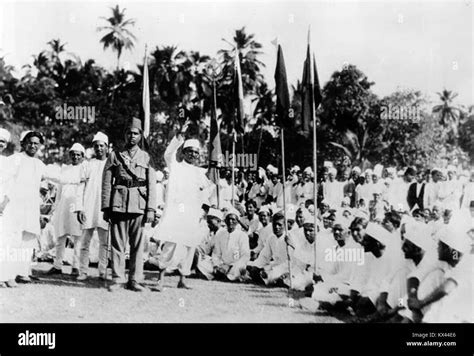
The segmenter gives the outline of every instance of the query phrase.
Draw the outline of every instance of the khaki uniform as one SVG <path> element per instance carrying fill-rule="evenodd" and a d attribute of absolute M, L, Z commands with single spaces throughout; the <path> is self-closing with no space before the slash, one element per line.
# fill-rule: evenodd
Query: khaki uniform
<path fill-rule="evenodd" d="M 150 167 L 150 156 L 145 152 L 138 148 L 131 156 L 127 150 L 119 152 L 114 150 L 109 156 L 105 165 L 102 180 L 102 192 L 101 207 L 102 211 L 107 210 L 111 212 L 112 277 L 115 282 L 123 282 L 125 278 L 125 253 L 127 244 L 130 243 L 130 260 L 129 281 L 140 281 L 143 277 L 143 250 L 144 246 L 143 231 L 143 216 L 148 211 L 154 211 L 156 206 L 156 179 L 154 170 Z"/>

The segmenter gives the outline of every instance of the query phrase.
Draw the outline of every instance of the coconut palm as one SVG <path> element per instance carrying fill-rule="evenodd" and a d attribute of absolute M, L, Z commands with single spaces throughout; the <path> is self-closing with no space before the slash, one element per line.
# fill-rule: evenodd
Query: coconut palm
<path fill-rule="evenodd" d="M 266 65 L 257 58 L 264 52 L 261 51 L 262 45 L 254 39 L 255 35 L 246 33 L 245 26 L 240 29 L 236 30 L 232 42 L 225 39 L 222 39 L 231 46 L 231 49 L 222 49 L 218 51 L 218 54 L 222 56 L 222 61 L 224 65 L 224 71 L 228 80 L 232 79 L 233 75 L 235 56 L 236 49 L 239 53 L 244 94 L 255 93 L 258 87 L 263 81 L 263 77 L 260 70 Z"/>
<path fill-rule="evenodd" d="M 458 94 L 448 90 L 444 89 L 441 93 L 437 93 L 442 103 L 433 107 L 433 113 L 438 114 L 440 121 L 441 125 L 446 127 L 450 127 L 450 129 L 454 134 L 457 138 L 458 133 L 458 129 L 461 110 L 459 107 L 453 105 L 453 101 L 458 95 Z"/>
<path fill-rule="evenodd" d="M 104 50 L 110 47 L 117 52 L 117 71 L 119 68 L 119 61 L 123 50 L 129 50 L 133 48 L 136 38 L 132 32 L 127 28 L 136 24 L 134 19 L 125 19 L 125 7 L 122 11 L 117 4 L 112 10 L 112 16 L 108 18 L 100 17 L 109 23 L 107 26 L 98 27 L 97 31 L 109 31 L 106 35 L 102 37 L 100 41 L 103 45 Z"/>

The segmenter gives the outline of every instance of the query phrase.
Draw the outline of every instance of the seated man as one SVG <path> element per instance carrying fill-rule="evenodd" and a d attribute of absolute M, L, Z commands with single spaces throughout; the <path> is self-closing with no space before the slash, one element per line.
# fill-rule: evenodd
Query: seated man
<path fill-rule="evenodd" d="M 257 213 L 256 215 L 257 207 L 257 203 L 253 200 L 248 200 L 245 204 L 246 211 L 246 215 L 241 219 L 241 221 L 243 228 L 247 233 L 249 240 L 250 247 L 251 249 L 255 248 L 258 244 L 258 236 L 257 231 L 263 227 L 259 220 Z"/>
<path fill-rule="evenodd" d="M 271 209 L 267 206 L 262 206 L 258 212 L 258 216 L 261 226 L 255 233 L 257 236 L 257 246 L 251 250 L 251 260 L 255 260 L 259 254 L 262 250 L 268 238 L 272 232 L 272 226 L 271 221 L 272 213 Z"/>
<path fill-rule="evenodd" d="M 306 209 L 303 214 L 304 223 L 302 229 L 290 235 L 290 247 L 294 250 L 293 254 L 293 258 L 291 262 L 291 281 L 287 276 L 283 281 L 286 285 L 294 290 L 303 291 L 312 286 L 314 274 L 315 250 L 315 232 L 314 219 Z"/>
<path fill-rule="evenodd" d="M 288 249 L 287 242 L 290 240 L 284 236 L 285 232 L 285 221 L 284 216 L 280 213 L 278 213 L 273 216 L 272 223 L 272 233 L 268 238 L 261 252 L 256 260 L 248 264 L 247 269 L 249 272 L 250 276 L 256 283 L 270 285 L 282 282 L 282 279 L 288 271 L 288 254 L 292 253 Z"/>
<path fill-rule="evenodd" d="M 361 243 L 366 253 L 364 256 L 364 262 L 362 270 L 355 273 L 351 277 L 349 281 L 350 294 L 348 299 L 345 300 L 344 305 L 352 307 L 357 316 L 366 316 L 375 312 L 376 299 L 380 293 L 379 293 L 382 283 L 391 272 L 394 267 L 389 255 L 393 253 L 390 247 L 394 245 L 390 241 L 390 236 L 388 231 L 378 224 L 373 223 L 369 223 L 362 239 Z"/>
<path fill-rule="evenodd" d="M 445 294 L 444 290 L 440 288 L 446 280 L 446 277 L 451 275 L 454 269 L 461 259 L 464 254 L 469 252 L 470 248 L 470 241 L 464 234 L 460 234 L 458 224 L 451 224 L 445 227 L 439 235 L 438 250 L 438 259 L 433 258 L 417 268 L 413 273 L 409 275 L 407 284 L 408 294 L 407 299 L 404 299 L 408 308 L 398 312 L 404 318 L 402 322 L 421 322 L 427 313 L 432 313 L 431 309 L 433 304 L 437 307 L 440 306 L 433 303 L 437 301 Z"/>
<path fill-rule="evenodd" d="M 207 214 L 207 225 L 209 229 L 209 233 L 205 236 L 203 240 L 196 250 L 197 259 L 196 264 L 196 270 L 205 278 L 209 280 L 213 279 L 214 266 L 213 265 L 211 256 L 212 256 L 215 246 L 216 241 L 216 237 L 219 232 L 224 230 L 222 227 L 222 222 L 223 216 L 222 212 L 214 208 L 210 208 Z"/>
<path fill-rule="evenodd" d="M 388 276 L 384 284 L 381 289 L 381 292 L 376 302 L 376 307 L 377 311 L 366 319 L 371 322 L 386 320 L 396 315 L 397 312 L 405 307 L 402 302 L 403 298 L 407 293 L 406 281 L 409 275 L 419 266 L 421 262 L 425 263 L 429 258 L 424 256 L 429 256 L 433 254 L 435 247 L 430 237 L 429 228 L 423 223 L 413 221 L 405 225 L 406 229 L 403 234 L 404 240 L 401 248 L 404 254 L 405 260 L 394 268 L 392 275 Z"/>
<path fill-rule="evenodd" d="M 239 223 L 239 213 L 234 209 L 230 209 L 225 216 L 225 221 L 227 229 L 221 229 L 216 235 L 214 249 L 212 254 L 213 274 L 216 279 L 233 281 L 240 280 L 246 275 L 246 266 L 250 259 L 250 253 L 248 237 L 246 233 L 241 230 L 236 228 Z"/>

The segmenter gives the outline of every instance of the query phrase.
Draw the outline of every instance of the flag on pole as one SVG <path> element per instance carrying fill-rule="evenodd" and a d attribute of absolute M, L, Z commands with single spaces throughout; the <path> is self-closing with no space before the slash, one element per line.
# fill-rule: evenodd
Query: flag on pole
<path fill-rule="evenodd" d="M 211 111 L 210 128 L 209 156 L 209 178 L 213 183 L 218 184 L 219 182 L 219 172 L 220 162 L 222 155 L 220 136 L 218 123 L 217 120 L 216 108 L 215 97 L 215 85 L 213 89 L 214 94 L 213 107 Z"/>
<path fill-rule="evenodd" d="M 274 76 L 276 85 L 276 111 L 277 115 L 276 122 L 279 127 L 287 128 L 291 128 L 291 121 L 289 117 L 290 102 L 289 95 L 287 80 L 286 70 L 282 48 L 278 44 L 277 60 L 275 72 Z"/>
<path fill-rule="evenodd" d="M 143 70 L 142 96 L 141 118 L 142 122 L 143 134 L 143 138 L 147 139 L 150 133 L 150 102 L 149 83 L 149 79 L 147 59 L 147 48 L 145 45 L 145 52 Z"/>
<path fill-rule="evenodd" d="M 302 81 L 303 90 L 302 99 L 302 130 L 305 134 L 309 134 L 311 132 L 310 128 L 310 124 L 313 120 L 315 111 L 320 104 L 322 100 L 321 92 L 314 54 L 311 58 L 310 31 L 308 31 L 308 38 L 307 53 L 304 65 Z"/>
<path fill-rule="evenodd" d="M 243 88 L 242 77 L 241 72 L 239 54 L 239 52 L 236 48 L 235 60 L 234 79 L 234 97 L 235 113 L 233 123 L 233 128 L 237 132 L 243 133 L 245 125 L 244 122 Z"/>

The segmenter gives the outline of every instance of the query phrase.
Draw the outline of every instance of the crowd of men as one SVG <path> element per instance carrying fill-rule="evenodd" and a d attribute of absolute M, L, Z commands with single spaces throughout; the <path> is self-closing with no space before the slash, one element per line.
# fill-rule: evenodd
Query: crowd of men
<path fill-rule="evenodd" d="M 163 292 L 165 272 L 177 272 L 180 276 L 177 288 L 190 288 L 185 278 L 192 274 L 202 278 L 285 287 L 305 298 L 300 299 L 301 305 L 309 309 L 345 312 L 353 315 L 356 322 L 472 322 L 472 243 L 474 236 L 474 173 L 449 164 L 446 168 L 383 167 L 379 164 L 364 170 L 359 167 L 335 167 L 332 162 L 326 162 L 316 178 L 312 169 L 294 166 L 283 176 L 273 164 L 254 172 L 223 167 L 218 185 L 209 180 L 206 169 L 199 167 L 200 143 L 195 139 L 185 139 L 188 122 L 174 136 L 165 152 L 166 167 L 162 173 L 151 168 L 149 155 L 139 145 L 142 133 L 140 120 L 133 118 L 125 130 L 123 150 L 109 150 L 108 137 L 100 131 L 92 138 L 93 158 L 87 160 L 85 147 L 75 142 L 69 150 L 70 164 L 59 167 L 47 166 L 36 156 L 44 139 L 40 132 L 28 131 L 20 138 L 22 151 L 1 158 L 0 212 L 1 248 L 5 251 L 22 251 L 22 258 L 3 258 L 0 262 L 0 282 L 2 287 L 18 287 L 17 282 L 30 283 L 33 277 L 31 266 L 33 259 L 45 251 L 52 251 L 54 263 L 48 274 L 62 274 L 67 250 L 71 251 L 72 276 L 87 284 L 92 240 L 97 239 L 99 279 L 107 279 L 109 258 L 113 277 L 108 289 L 112 291 L 123 288 L 138 292 L 143 291 L 144 265 L 158 269 L 158 278 L 151 291 Z M 40 214 L 40 191 L 44 198 L 55 195 L 51 220 Z M 0 128 L 0 151 L 4 150 L 11 137 L 7 130 Z M 54 195 L 51 182 L 57 187 Z M 128 275 L 125 267 L 129 259 Z"/>

